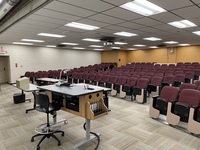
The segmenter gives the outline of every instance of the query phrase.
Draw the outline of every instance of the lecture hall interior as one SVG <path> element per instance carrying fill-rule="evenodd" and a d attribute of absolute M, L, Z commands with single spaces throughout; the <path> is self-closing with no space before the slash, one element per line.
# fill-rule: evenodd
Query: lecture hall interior
<path fill-rule="evenodd" d="M 90 150 L 200 150 L 200 13 L 200 0 L 0 0 L 0 150 L 69 150 L 73 149 Z M 48 109 L 43 108 L 42 104 L 47 98 Z M 37 133 L 42 136 L 34 137 Z"/>

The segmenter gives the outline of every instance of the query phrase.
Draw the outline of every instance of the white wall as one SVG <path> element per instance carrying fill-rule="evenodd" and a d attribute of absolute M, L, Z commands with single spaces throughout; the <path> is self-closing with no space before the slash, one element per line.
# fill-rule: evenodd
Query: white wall
<path fill-rule="evenodd" d="M 10 57 L 10 63 L 11 83 L 15 82 L 19 77 L 25 73 L 25 71 L 34 71 L 43 70 L 56 69 L 54 70 L 68 68 L 70 69 L 76 67 L 91 65 L 101 63 L 101 52 L 94 51 L 76 50 L 59 49 L 55 48 L 36 47 L 26 46 L 10 45 L 6 45 L 0 44 L 0 48 L 1 47 L 8 52 L 4 55 L 9 55 Z M 18 67 L 15 66 L 16 62 L 18 65 Z"/>

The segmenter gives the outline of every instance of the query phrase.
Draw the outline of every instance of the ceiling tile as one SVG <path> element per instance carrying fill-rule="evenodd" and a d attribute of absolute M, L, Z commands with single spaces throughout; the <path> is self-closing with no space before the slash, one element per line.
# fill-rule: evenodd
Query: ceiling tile
<path fill-rule="evenodd" d="M 116 6 L 100 1 L 90 0 L 60 0 L 58 1 L 74 5 L 80 7 L 94 11 L 101 12 L 112 8 Z"/>
<path fill-rule="evenodd" d="M 104 2 L 105 2 L 118 6 L 128 2 L 130 2 L 130 0 L 122 0 L 124 1 L 120 0 L 100 0 Z"/>
<path fill-rule="evenodd" d="M 148 0 L 151 2 L 167 10 L 172 10 L 185 7 L 188 6 L 190 6 L 194 4 L 188 0 L 180 0 L 182 1 L 178 0 Z"/>
<path fill-rule="evenodd" d="M 188 20 L 190 20 L 190 19 L 199 17 L 200 12 L 200 8 L 196 6 L 190 6 L 192 7 L 181 8 L 183 9 L 173 10 L 172 12 Z"/>
<path fill-rule="evenodd" d="M 147 17 L 143 17 L 143 18 L 135 20 L 132 21 L 132 22 L 140 24 L 147 26 L 152 26 L 156 25 L 163 24 L 163 23 L 155 20 Z"/>
<path fill-rule="evenodd" d="M 121 8 L 115 8 L 111 9 L 107 11 L 103 12 L 103 14 L 109 15 L 114 17 L 119 18 L 121 19 L 130 21 L 131 20 L 141 18 L 142 16 L 132 12 L 126 10 Z"/>
<path fill-rule="evenodd" d="M 52 2 L 48 5 L 44 7 L 44 8 L 52 10 L 59 12 L 65 13 L 77 16 L 85 17 L 95 14 L 95 12 L 94 11 L 90 11 L 85 9 L 83 9 L 79 7 L 74 6 L 66 4 L 66 3 L 55 1 Z"/>
<path fill-rule="evenodd" d="M 101 14 L 96 14 L 98 15 L 94 15 L 90 17 L 87 18 L 91 19 L 96 20 L 98 21 L 107 23 L 112 24 L 117 24 L 123 22 L 122 20 L 115 18 L 105 15 Z"/>
<path fill-rule="evenodd" d="M 124 23 L 119 23 L 118 26 L 121 26 L 126 27 L 132 29 L 138 29 L 146 27 L 146 26 L 135 23 L 131 22 L 122 22 Z"/>
<path fill-rule="evenodd" d="M 179 20 L 182 20 L 182 18 L 178 16 L 173 14 L 174 13 L 166 12 L 164 13 L 162 13 L 151 16 L 149 17 L 160 21 L 164 22 L 162 23 L 167 23 Z"/>
<path fill-rule="evenodd" d="M 59 12 L 52 10 L 45 9 L 41 9 L 36 12 L 34 14 L 46 17 L 50 17 L 56 19 L 64 20 L 69 21 L 75 21 L 81 18 L 81 17 L 76 16 L 60 12 Z"/>

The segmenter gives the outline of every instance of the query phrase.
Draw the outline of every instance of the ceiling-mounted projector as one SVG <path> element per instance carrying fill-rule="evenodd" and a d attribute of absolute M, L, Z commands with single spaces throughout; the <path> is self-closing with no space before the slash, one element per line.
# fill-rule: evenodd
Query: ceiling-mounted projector
<path fill-rule="evenodd" d="M 104 36 L 106 37 L 102 37 L 100 40 L 104 42 L 104 45 L 113 45 L 114 43 L 115 37 Z"/>

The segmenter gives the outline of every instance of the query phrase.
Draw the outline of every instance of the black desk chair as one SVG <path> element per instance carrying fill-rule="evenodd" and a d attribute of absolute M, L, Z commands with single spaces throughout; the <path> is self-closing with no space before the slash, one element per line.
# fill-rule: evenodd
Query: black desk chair
<path fill-rule="evenodd" d="M 38 111 L 43 112 L 47 114 L 47 123 L 41 125 L 37 127 L 36 127 L 35 131 L 38 133 L 31 138 L 31 142 L 33 142 L 35 137 L 39 136 L 43 136 L 37 145 L 37 150 L 41 149 L 40 148 L 40 145 L 42 141 L 46 138 L 48 138 L 52 137 L 56 140 L 58 141 L 58 146 L 62 145 L 61 144 L 60 140 L 53 134 L 56 133 L 61 133 L 62 136 L 64 136 L 64 132 L 59 130 L 60 128 L 60 126 L 51 126 L 49 120 L 49 114 L 53 114 L 54 111 L 58 110 L 58 108 L 56 108 L 56 106 L 49 102 L 49 98 L 47 94 L 43 93 L 35 93 L 36 103 L 36 107 L 34 108 Z"/>

